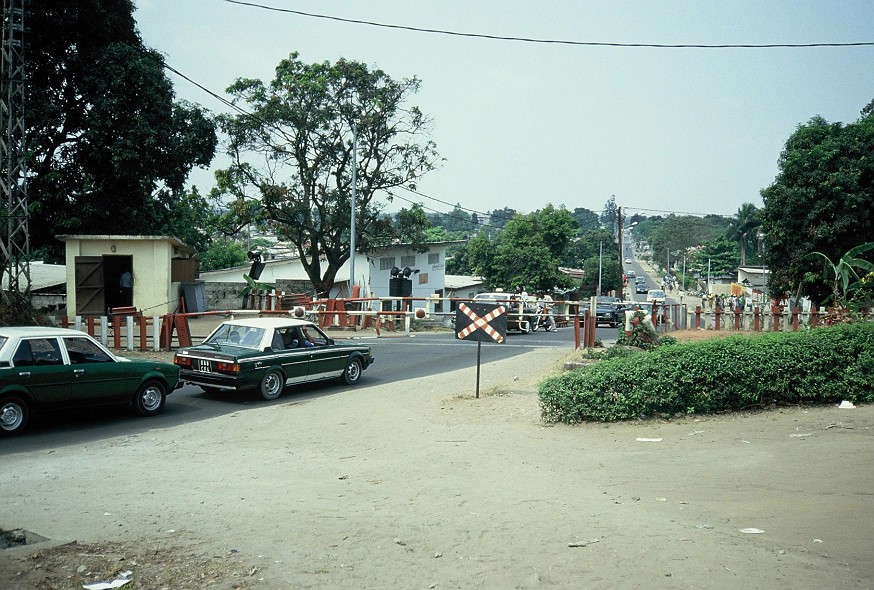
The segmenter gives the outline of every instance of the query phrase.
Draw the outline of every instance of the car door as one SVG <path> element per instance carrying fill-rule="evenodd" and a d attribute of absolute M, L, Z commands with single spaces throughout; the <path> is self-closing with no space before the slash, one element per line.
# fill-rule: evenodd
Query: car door
<path fill-rule="evenodd" d="M 273 350 L 286 375 L 286 384 L 301 383 L 307 381 L 309 369 L 309 355 L 308 350 L 303 344 L 303 337 L 298 328 L 294 327 L 276 328 L 273 340 Z"/>
<path fill-rule="evenodd" d="M 344 369 L 348 358 L 348 353 L 333 345 L 331 340 L 322 332 L 313 326 L 301 327 L 301 333 L 309 360 L 309 366 L 307 380 L 312 381 L 334 377 L 338 377 Z"/>
<path fill-rule="evenodd" d="M 13 380 L 27 389 L 36 404 L 48 408 L 65 405 L 69 401 L 72 371 L 70 366 L 64 363 L 58 339 L 54 337 L 23 338 L 18 345 L 12 359 Z"/>
<path fill-rule="evenodd" d="M 118 362 L 89 338 L 75 336 L 62 338 L 73 370 L 70 387 L 70 403 L 74 406 L 83 406 L 126 401 L 133 393 L 133 387 L 139 384 L 128 383 L 126 362 Z"/>

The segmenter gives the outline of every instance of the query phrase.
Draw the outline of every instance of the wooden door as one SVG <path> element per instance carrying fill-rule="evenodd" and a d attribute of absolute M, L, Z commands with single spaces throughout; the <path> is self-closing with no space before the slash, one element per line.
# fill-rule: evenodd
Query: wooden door
<path fill-rule="evenodd" d="M 76 256 L 75 261 L 75 281 L 76 315 L 102 315 L 106 314 L 105 303 L 105 292 L 103 260 L 101 256 Z"/>

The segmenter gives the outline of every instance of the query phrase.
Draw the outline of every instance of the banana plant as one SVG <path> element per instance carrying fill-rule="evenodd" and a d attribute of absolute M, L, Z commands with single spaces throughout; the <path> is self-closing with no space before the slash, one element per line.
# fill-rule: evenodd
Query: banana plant
<path fill-rule="evenodd" d="M 244 274 L 243 277 L 247 284 L 238 295 L 242 298 L 242 306 L 245 310 L 249 296 L 253 291 L 264 290 L 269 290 L 274 288 L 274 286 L 270 284 L 257 282 L 247 274 Z"/>
<path fill-rule="evenodd" d="M 834 276 L 832 288 L 833 293 L 832 298 L 835 307 L 840 308 L 845 306 L 848 294 L 862 286 L 862 280 L 856 269 L 869 273 L 874 272 L 874 263 L 859 257 L 863 254 L 874 249 L 874 242 L 869 242 L 855 247 L 846 252 L 837 262 L 833 262 L 828 256 L 820 252 L 812 252 L 804 257 L 806 259 L 823 261 Z"/>

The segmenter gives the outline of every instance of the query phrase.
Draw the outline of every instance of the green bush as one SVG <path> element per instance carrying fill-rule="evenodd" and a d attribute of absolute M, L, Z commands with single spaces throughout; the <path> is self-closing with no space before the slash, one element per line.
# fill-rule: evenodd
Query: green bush
<path fill-rule="evenodd" d="M 662 414 L 666 415 L 716 412 L 760 407 L 774 403 L 822 403 L 843 400 L 858 402 L 874 402 L 874 322 L 861 322 L 792 333 L 772 333 L 754 336 L 740 335 L 701 342 L 656 347 L 651 352 L 617 357 L 546 380 L 539 387 L 541 415 L 546 422 L 578 423 L 585 421 L 611 421 Z"/>

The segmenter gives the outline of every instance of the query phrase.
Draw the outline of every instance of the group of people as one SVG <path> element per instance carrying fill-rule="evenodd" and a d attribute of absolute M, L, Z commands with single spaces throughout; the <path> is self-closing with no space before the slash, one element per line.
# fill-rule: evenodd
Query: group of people
<path fill-rule="evenodd" d="M 746 299 L 744 295 L 737 296 L 733 295 L 727 296 L 721 294 L 717 295 L 711 294 L 702 298 L 702 308 L 707 307 L 710 309 L 718 308 L 724 311 L 733 311 L 736 309 L 744 310 L 746 305 Z"/>

